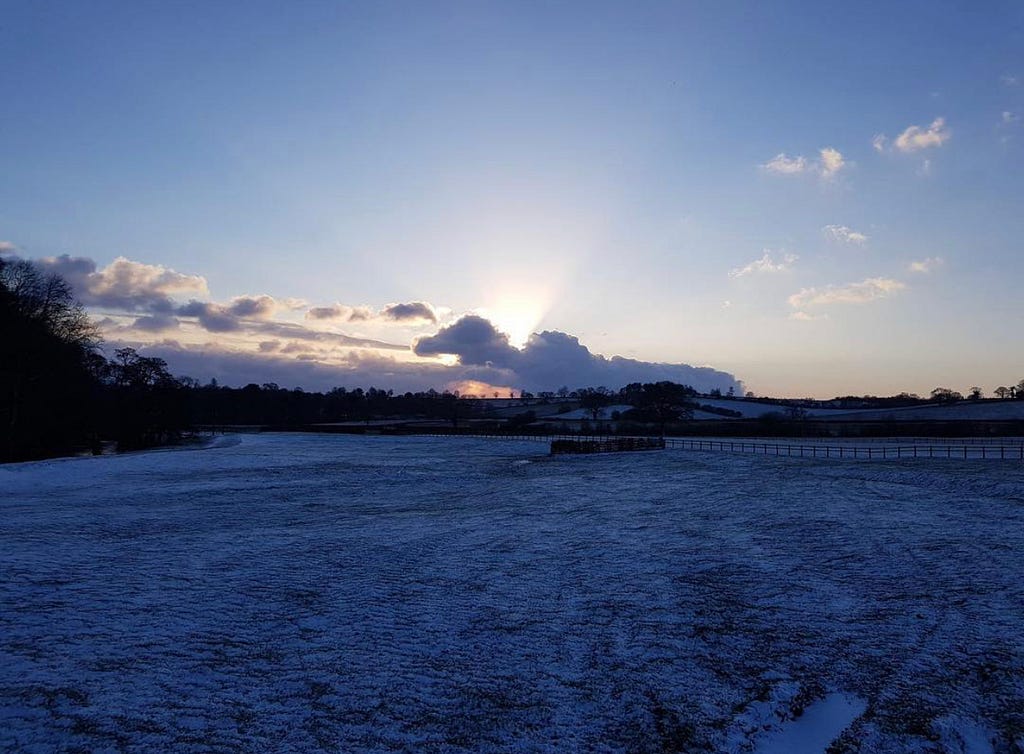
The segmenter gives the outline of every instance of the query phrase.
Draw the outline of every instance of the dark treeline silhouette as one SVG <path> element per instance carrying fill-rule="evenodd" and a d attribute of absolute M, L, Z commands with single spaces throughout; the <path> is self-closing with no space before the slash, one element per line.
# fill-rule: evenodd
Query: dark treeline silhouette
<path fill-rule="evenodd" d="M 74 301 L 69 285 L 58 276 L 41 274 L 36 267 L 25 261 L 10 261 L 0 258 L 0 409 L 0 451 L 5 459 L 33 458 L 67 451 L 85 442 L 96 428 L 97 375 L 94 371 L 102 358 L 97 355 L 98 334 L 80 306 Z"/>
<path fill-rule="evenodd" d="M 240 388 L 220 387 L 214 381 L 201 387 L 192 380 L 185 379 L 186 415 L 193 426 L 253 425 L 284 428 L 329 422 L 364 421 L 402 416 L 412 418 L 439 420 L 457 426 L 462 421 L 479 415 L 482 409 L 476 400 L 460 399 L 457 393 L 435 391 L 398 393 L 373 387 L 349 389 L 339 387 L 324 393 L 282 388 L 273 383 L 253 384 Z"/>

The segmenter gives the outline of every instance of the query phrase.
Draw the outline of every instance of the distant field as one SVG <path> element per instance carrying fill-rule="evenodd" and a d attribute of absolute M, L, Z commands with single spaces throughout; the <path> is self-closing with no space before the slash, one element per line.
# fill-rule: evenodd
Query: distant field
<path fill-rule="evenodd" d="M 1024 750 L 1024 475 L 1020 462 L 947 460 L 839 461 L 677 451 L 548 458 L 546 444 L 479 439 L 291 434 L 227 436 L 214 448 L 0 466 L 0 751 L 713 752 L 829 751 L 834 752 L 1018 752 Z"/>

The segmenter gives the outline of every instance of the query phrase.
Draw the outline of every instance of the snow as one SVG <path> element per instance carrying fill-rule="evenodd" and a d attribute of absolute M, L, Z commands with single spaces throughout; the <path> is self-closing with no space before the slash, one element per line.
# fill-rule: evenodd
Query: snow
<path fill-rule="evenodd" d="M 549 420 L 593 420 L 593 413 L 590 409 L 580 408 L 568 412 L 556 414 L 544 417 Z M 635 408 L 631 405 L 627 404 L 617 404 L 599 408 L 598 420 L 606 420 L 611 418 L 614 412 L 624 413 Z"/>
<path fill-rule="evenodd" d="M 761 752 L 792 735 L 809 747 L 832 735 L 834 752 L 1011 752 L 1024 745 L 1024 470 L 1019 462 L 954 460 L 849 462 L 669 450 L 634 454 L 550 458 L 544 444 L 480 439 L 298 435 L 233 435 L 212 448 L 0 466 L 0 750 L 5 751 L 684 752 Z"/>
<path fill-rule="evenodd" d="M 860 716 L 866 711 L 866 702 L 856 697 L 840 693 L 832 693 L 812 705 L 797 718 L 772 731 L 756 744 L 756 754 L 823 754 L 831 743 Z"/>
<path fill-rule="evenodd" d="M 947 405 L 928 405 L 897 408 L 869 409 L 808 408 L 803 410 L 808 417 L 819 419 L 854 420 L 870 421 L 877 420 L 935 421 L 944 420 L 1024 420 L 1024 401 L 1007 400 L 987 401 L 965 401 Z M 784 405 L 765 403 L 744 399 L 740 400 L 699 398 L 701 404 L 738 411 L 742 414 L 742 418 L 757 418 L 774 413 L 785 415 L 788 407 Z"/>
<path fill-rule="evenodd" d="M 965 401 L 947 405 L 932 405 L 880 410 L 860 410 L 850 413 L 852 418 L 863 420 L 882 420 L 891 419 L 907 421 L 922 421 L 969 420 L 977 421 L 994 420 L 1024 420 L 1024 401 L 1016 400 L 1001 400 L 999 401 Z"/>

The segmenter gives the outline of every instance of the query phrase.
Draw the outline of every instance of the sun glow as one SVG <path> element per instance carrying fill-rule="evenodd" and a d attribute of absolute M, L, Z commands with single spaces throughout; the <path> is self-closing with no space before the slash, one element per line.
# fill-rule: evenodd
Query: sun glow
<path fill-rule="evenodd" d="M 510 343 L 517 348 L 523 347 L 542 322 L 549 308 L 547 301 L 538 296 L 536 290 L 529 293 L 516 293 L 498 294 L 493 304 L 479 309 L 477 313 L 491 321 L 498 330 L 508 335 Z"/>

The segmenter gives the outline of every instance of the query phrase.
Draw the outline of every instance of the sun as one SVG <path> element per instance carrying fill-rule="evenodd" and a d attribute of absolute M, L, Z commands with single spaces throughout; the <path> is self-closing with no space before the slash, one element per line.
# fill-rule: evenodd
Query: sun
<path fill-rule="evenodd" d="M 522 348 L 544 319 L 547 309 L 545 303 L 532 295 L 505 295 L 496 299 L 494 304 L 480 309 L 478 313 L 489 320 L 498 330 L 508 335 L 512 346 Z"/>

